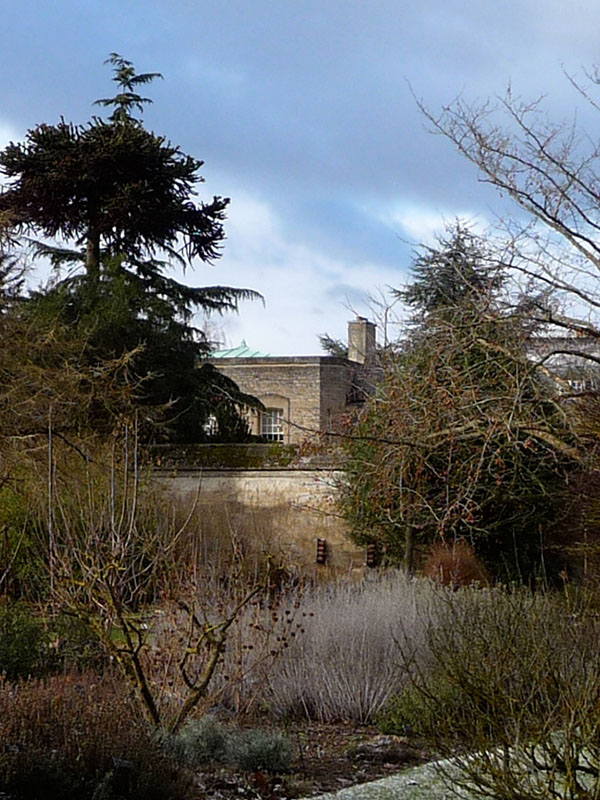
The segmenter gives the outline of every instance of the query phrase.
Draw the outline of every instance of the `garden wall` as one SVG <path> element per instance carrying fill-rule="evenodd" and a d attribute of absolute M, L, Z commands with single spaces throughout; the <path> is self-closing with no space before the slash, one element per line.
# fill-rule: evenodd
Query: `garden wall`
<path fill-rule="evenodd" d="M 189 448 L 153 448 L 156 478 L 187 508 L 195 505 L 205 530 L 229 528 L 242 542 L 278 558 L 300 574 L 321 575 L 362 573 L 365 561 L 365 551 L 351 544 L 346 536 L 344 525 L 335 508 L 336 482 L 342 473 L 322 459 L 301 457 L 296 448 L 270 445 L 195 445 Z M 326 564 L 316 564 L 318 539 L 326 542 Z"/>

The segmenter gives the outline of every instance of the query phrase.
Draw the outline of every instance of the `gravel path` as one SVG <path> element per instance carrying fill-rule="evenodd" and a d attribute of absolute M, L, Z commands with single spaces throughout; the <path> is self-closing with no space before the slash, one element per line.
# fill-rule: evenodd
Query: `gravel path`
<path fill-rule="evenodd" d="M 435 768 L 434 764 L 426 764 L 383 779 L 346 788 L 334 793 L 326 793 L 310 800 L 456 800 L 457 795 L 451 792 L 444 783 Z"/>

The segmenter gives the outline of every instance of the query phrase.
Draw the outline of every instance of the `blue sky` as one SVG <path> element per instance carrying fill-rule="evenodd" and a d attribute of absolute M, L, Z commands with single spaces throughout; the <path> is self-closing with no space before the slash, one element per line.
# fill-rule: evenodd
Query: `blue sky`
<path fill-rule="evenodd" d="M 369 315 L 367 295 L 405 282 L 413 250 L 456 216 L 469 217 L 481 228 L 512 208 L 477 180 L 476 171 L 443 139 L 428 133 L 410 90 L 434 110 L 461 93 L 471 100 L 501 94 L 510 81 L 515 92 L 531 98 L 545 93 L 547 110 L 555 119 L 571 118 L 579 101 L 562 70 L 578 73 L 599 59 L 600 4 L 595 0 L 431 0 L 426 4 L 395 0 L 59 0 L 21 0 L 3 8 L 0 38 L 3 66 L 0 75 L 0 144 L 19 139 L 35 124 L 64 118 L 81 123 L 93 114 L 92 100 L 111 94 L 110 71 L 102 62 L 112 50 L 133 61 L 139 71 L 160 71 L 165 77 L 147 90 L 155 101 L 145 114 L 146 125 L 205 162 L 203 194 L 231 197 L 224 256 L 211 267 L 199 264 L 185 278 L 199 285 L 221 284 L 254 288 L 265 296 L 265 304 L 245 303 L 237 315 L 215 320 L 220 332 L 232 346 L 245 338 L 252 347 L 275 354 L 319 353 L 318 333 L 345 336 L 346 321 L 356 312 Z"/>

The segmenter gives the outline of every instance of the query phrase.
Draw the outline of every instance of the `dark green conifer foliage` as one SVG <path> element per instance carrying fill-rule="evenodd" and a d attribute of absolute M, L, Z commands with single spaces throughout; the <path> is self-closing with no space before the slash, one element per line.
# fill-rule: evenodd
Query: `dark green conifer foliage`
<path fill-rule="evenodd" d="M 100 106 L 114 109 L 107 121 L 97 116 L 81 127 L 61 119 L 56 125 L 42 124 L 29 131 L 23 144 L 10 143 L 0 154 L 0 169 L 9 180 L 0 194 L 0 214 L 7 216 L 17 232 L 35 238 L 34 254 L 48 258 L 55 268 L 69 268 L 66 278 L 62 272 L 48 290 L 34 295 L 30 313 L 54 313 L 86 334 L 88 344 L 86 357 L 92 361 L 134 353 L 131 370 L 136 382 L 143 381 L 137 397 L 141 405 L 163 408 L 161 437 L 191 440 L 203 439 L 206 416 L 215 412 L 216 397 L 234 426 L 236 437 L 245 426 L 234 408 L 246 400 L 234 384 L 210 368 L 197 369 L 198 362 L 210 349 L 202 334 L 191 325 L 195 311 L 218 312 L 237 309 L 239 301 L 259 297 L 252 290 L 227 287 L 189 287 L 168 275 L 169 261 L 189 266 L 196 258 L 207 263 L 219 257 L 224 236 L 223 224 L 228 198 L 216 197 L 206 203 L 193 199 L 203 162 L 185 154 L 163 137 L 149 131 L 133 115 L 151 101 L 137 93 L 140 87 L 161 76 L 157 73 L 137 73 L 131 63 L 114 52 L 109 59 L 119 91 L 115 96 L 97 101 Z"/>
<path fill-rule="evenodd" d="M 411 268 L 412 280 L 408 287 L 392 292 L 413 310 L 413 322 L 424 321 L 429 314 L 457 306 L 466 301 L 488 303 L 501 288 L 503 280 L 497 264 L 477 237 L 459 219 L 452 228 L 451 236 L 445 238 L 436 246 L 421 246 Z"/>

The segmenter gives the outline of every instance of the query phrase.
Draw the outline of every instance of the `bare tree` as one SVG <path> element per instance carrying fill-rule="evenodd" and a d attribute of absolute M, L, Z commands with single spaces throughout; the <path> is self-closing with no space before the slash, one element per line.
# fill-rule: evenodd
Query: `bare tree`
<path fill-rule="evenodd" d="M 428 109 L 422 101 L 416 101 L 435 132 L 447 137 L 480 170 L 481 180 L 514 199 L 528 214 L 527 220 L 504 220 L 499 233 L 505 261 L 523 278 L 531 281 L 543 298 L 549 289 L 563 298 L 566 311 L 559 311 L 556 305 L 545 303 L 531 304 L 531 309 L 544 321 L 568 330 L 596 338 L 600 336 L 598 313 L 600 309 L 600 146 L 596 136 L 587 134 L 576 122 L 551 122 L 544 111 L 543 98 L 528 100 L 515 95 L 510 85 L 503 97 L 471 103 L 460 96 L 437 113 Z M 595 70 L 586 74 L 586 84 L 567 74 L 579 97 L 596 110 L 600 110 L 594 95 L 600 82 L 600 74 Z M 582 355 L 589 359 L 589 352 Z"/>
<path fill-rule="evenodd" d="M 48 560 L 52 566 L 51 601 L 56 609 L 84 621 L 131 686 L 141 711 L 153 725 L 176 733 L 195 707 L 209 695 L 210 684 L 223 658 L 229 631 L 245 607 L 267 586 L 260 575 L 247 579 L 234 541 L 228 570 L 217 576 L 213 570 L 209 578 L 196 563 L 179 564 L 180 544 L 194 512 L 193 506 L 184 522 L 178 525 L 156 486 L 143 486 L 134 434 L 122 441 L 116 441 L 110 458 L 98 456 L 91 462 L 87 461 L 77 476 L 62 473 L 52 463 L 49 484 L 52 539 L 47 541 L 48 527 L 40 527 L 40 546 L 49 548 Z M 163 678 L 175 663 L 182 691 L 176 697 L 166 692 Z M 165 619 L 175 624 L 165 637 Z M 156 647 L 159 638 L 163 647 Z"/>

